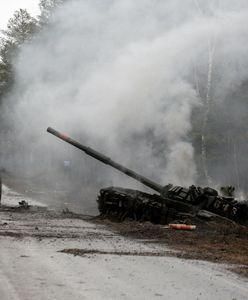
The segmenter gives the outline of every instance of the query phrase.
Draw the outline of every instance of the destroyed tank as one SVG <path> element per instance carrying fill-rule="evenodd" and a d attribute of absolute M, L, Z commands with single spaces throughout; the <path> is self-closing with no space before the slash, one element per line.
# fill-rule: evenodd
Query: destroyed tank
<path fill-rule="evenodd" d="M 233 197 L 225 197 L 218 194 L 217 190 L 209 187 L 197 187 L 193 185 L 187 188 L 170 184 L 163 186 L 137 173 L 89 147 L 85 146 L 50 127 L 46 131 L 52 134 L 79 149 L 83 151 L 88 155 L 103 163 L 112 167 L 129 176 L 158 193 L 154 194 L 147 193 L 136 190 L 118 187 L 109 187 L 101 189 L 97 200 L 98 204 L 98 208 L 101 216 L 115 216 L 122 221 L 126 218 L 143 221 L 150 221 L 154 223 L 166 224 L 174 220 L 181 220 L 186 218 L 195 216 L 208 217 L 215 214 L 231 219 L 242 224 L 246 224 L 248 219 L 248 208 L 247 204 L 236 201 Z"/>

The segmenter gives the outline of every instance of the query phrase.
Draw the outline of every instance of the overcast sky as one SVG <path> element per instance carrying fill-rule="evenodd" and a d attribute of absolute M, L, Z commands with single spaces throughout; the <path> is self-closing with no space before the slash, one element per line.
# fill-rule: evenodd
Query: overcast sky
<path fill-rule="evenodd" d="M 38 6 L 39 0 L 0 0 L 0 29 L 5 29 L 8 19 L 13 16 L 14 11 L 19 9 L 20 8 L 26 8 L 28 11 L 32 16 L 36 16 L 39 12 L 39 8 Z"/>

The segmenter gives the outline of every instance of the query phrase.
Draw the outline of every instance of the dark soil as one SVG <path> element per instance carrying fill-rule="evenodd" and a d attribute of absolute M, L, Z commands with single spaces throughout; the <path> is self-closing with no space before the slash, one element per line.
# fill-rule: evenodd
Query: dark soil
<path fill-rule="evenodd" d="M 93 254 L 102 255 L 115 255 L 124 256 L 145 256 L 158 257 L 165 256 L 165 254 L 160 252 L 147 252 L 141 251 L 143 252 L 131 251 L 109 251 L 95 250 L 83 249 L 72 248 L 68 249 L 63 249 L 62 251 L 58 251 L 60 252 L 68 254 L 72 254 L 72 255 L 76 256 L 95 255 Z"/>
<path fill-rule="evenodd" d="M 178 251 L 172 254 L 178 257 L 188 259 L 196 259 L 205 260 L 213 262 L 234 264 L 233 270 L 240 274 L 248 277 L 248 228 L 237 224 L 231 221 L 221 219 L 217 219 L 212 221 L 205 221 L 198 219 L 195 220 L 193 224 L 196 225 L 196 230 L 192 231 L 178 230 L 168 228 L 168 226 L 156 225 L 152 224 L 149 222 L 142 223 L 131 221 L 126 221 L 122 223 L 115 222 L 105 219 L 96 219 L 95 223 L 104 223 L 113 230 L 122 235 L 128 237 L 156 243 L 164 244 Z"/>

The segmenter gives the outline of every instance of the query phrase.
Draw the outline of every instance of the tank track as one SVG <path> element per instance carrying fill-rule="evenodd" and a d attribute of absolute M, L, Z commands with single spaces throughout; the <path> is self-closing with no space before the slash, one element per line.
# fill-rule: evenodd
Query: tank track
<path fill-rule="evenodd" d="M 119 221 L 123 221 L 127 218 L 142 222 L 149 221 L 156 224 L 167 224 L 171 221 L 176 219 L 180 219 L 184 213 L 179 213 L 174 207 L 170 207 L 167 205 L 165 200 L 158 195 L 145 193 L 137 190 L 127 189 L 122 188 L 118 187 L 109 187 L 109 188 L 100 189 L 100 193 L 97 200 L 100 216 L 105 217 L 113 217 L 119 220 Z"/>
<path fill-rule="evenodd" d="M 121 188 L 122 187 L 110 187 L 101 189 L 97 200 L 100 216 L 114 218 L 120 221 L 123 221 L 127 218 L 142 222 L 147 221 L 157 224 L 167 224 L 172 221 L 177 220 L 184 220 L 188 217 L 196 216 L 200 210 L 206 210 L 213 213 L 232 220 L 241 224 L 248 225 L 248 205 L 246 202 L 240 203 L 231 198 L 220 197 L 215 189 L 207 188 L 196 188 L 193 186 L 188 189 L 180 187 L 174 187 L 170 189 L 166 197 L 162 197 L 158 195 L 145 193 L 137 190 Z"/>

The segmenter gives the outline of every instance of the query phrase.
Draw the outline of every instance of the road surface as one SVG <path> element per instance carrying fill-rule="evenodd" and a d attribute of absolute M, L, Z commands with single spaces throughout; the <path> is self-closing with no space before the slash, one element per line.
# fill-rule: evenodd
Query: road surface
<path fill-rule="evenodd" d="M 248 280 L 226 270 L 227 266 L 199 261 L 184 260 L 169 256 L 171 250 L 162 245 L 122 237 L 103 226 L 94 224 L 88 221 L 41 210 L 27 212 L 9 208 L 8 205 L 16 205 L 20 199 L 25 199 L 31 204 L 35 203 L 31 200 L 10 190 L 5 187 L 2 201 L 4 206 L 0 212 L 0 300 L 46 300 L 113 299 L 228 299 L 247 299 L 248 291 Z M 76 256 L 67 253 L 77 253 L 77 250 L 85 255 Z"/>

